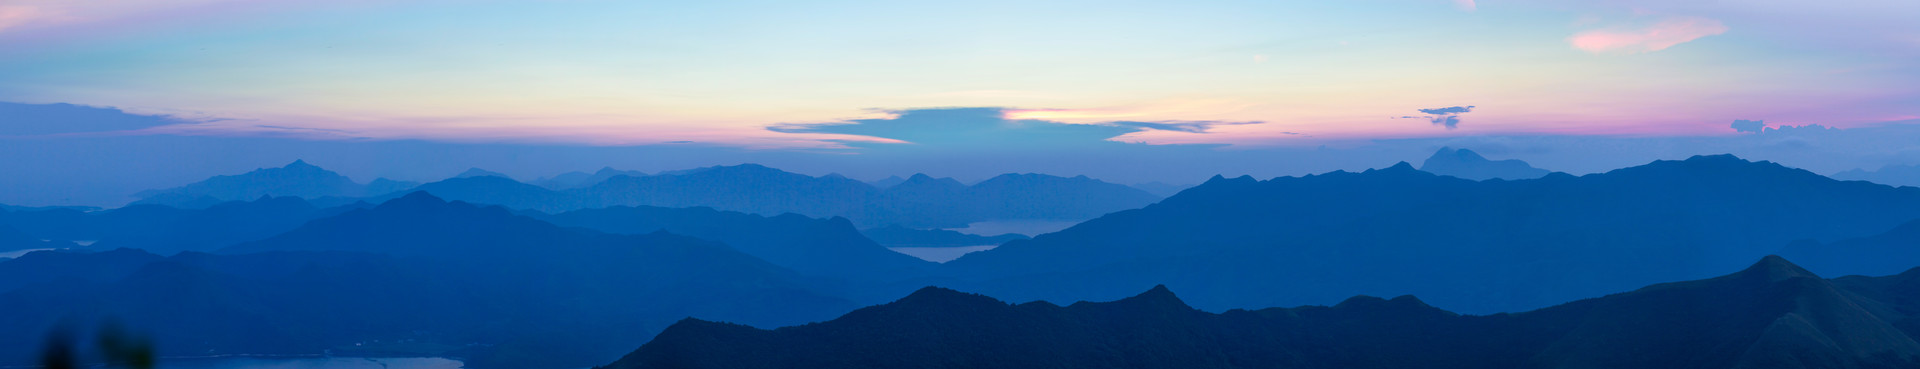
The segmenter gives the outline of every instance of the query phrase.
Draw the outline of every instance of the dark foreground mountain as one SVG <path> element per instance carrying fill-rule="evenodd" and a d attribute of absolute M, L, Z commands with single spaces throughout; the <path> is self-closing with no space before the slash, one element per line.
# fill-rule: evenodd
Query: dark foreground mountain
<path fill-rule="evenodd" d="M 997 245 L 1014 240 L 1030 239 L 1025 235 L 1009 233 L 993 236 L 983 236 L 942 229 L 914 229 L 896 225 L 868 229 L 861 231 L 875 242 L 887 247 L 952 247 Z"/>
<path fill-rule="evenodd" d="M 1548 175 L 1550 171 L 1533 167 L 1524 161 L 1513 159 L 1495 161 L 1487 159 L 1468 149 L 1454 149 L 1449 147 L 1441 149 L 1424 161 L 1419 169 L 1431 173 L 1473 180 L 1501 179 L 1512 180 L 1539 178 Z"/>
<path fill-rule="evenodd" d="M 245 201 L 267 196 L 291 196 L 307 198 L 315 198 L 332 196 L 349 197 L 376 195 L 408 187 L 414 184 L 381 178 L 369 184 L 357 183 L 342 175 L 301 161 L 296 161 L 283 167 L 257 169 L 243 174 L 217 176 L 198 182 L 175 188 L 145 191 L 134 195 L 143 199 L 135 203 L 163 205 L 186 208 L 199 208 L 230 201 Z"/>
<path fill-rule="evenodd" d="M 35 277 L 0 292 L 0 366 L 34 363 L 45 331 L 64 324 L 84 326 L 112 318 L 132 330 L 151 334 L 162 357 L 232 354 L 446 355 L 465 359 L 469 368 L 576 368 L 612 360 L 678 319 L 694 316 L 768 326 L 816 321 L 849 310 L 855 304 L 817 291 L 810 279 L 714 242 L 673 234 L 618 235 L 552 225 L 496 207 L 481 207 L 416 193 L 373 207 L 315 220 L 278 236 L 240 244 L 214 254 L 187 252 L 163 258 L 132 250 L 84 254 L 35 253 L 0 264 L 0 280 L 64 270 L 73 277 Z"/>
<path fill-rule="evenodd" d="M 604 368 L 1180 368 L 1816 368 L 1908 368 L 1920 364 L 1915 291 L 1920 288 L 1920 270 L 1882 278 L 1822 279 L 1778 257 L 1768 257 L 1738 273 L 1713 279 L 1655 285 L 1633 291 L 1517 314 L 1466 317 L 1432 307 L 1411 296 L 1384 299 L 1362 296 L 1334 305 L 1206 313 L 1189 307 L 1163 286 L 1119 301 L 1061 306 L 1040 302 L 1011 305 L 983 296 L 930 287 L 892 303 L 861 309 L 831 321 L 772 330 L 692 319 L 681 321 L 632 353 Z"/>
<path fill-rule="evenodd" d="M 1342 172 L 1259 181 L 1249 178 L 1217 178 L 1146 208 L 1113 213 L 1061 231 L 971 254 L 947 264 L 957 277 L 986 279 L 950 284 L 1008 299 L 1066 301 L 1115 299 L 1160 283 L 1187 292 L 1188 302 L 1207 310 L 1328 303 L 1356 294 L 1383 295 L 1416 294 L 1438 306 L 1473 314 L 1533 309 L 1662 281 L 1704 278 L 1773 252 L 1796 240 L 1832 241 L 1881 233 L 1920 216 L 1920 189 L 1833 180 L 1810 172 L 1722 155 L 1667 161 L 1583 176 L 1556 174 L 1535 180 L 1473 181 L 1418 171 L 1405 164 L 1359 173 Z"/>

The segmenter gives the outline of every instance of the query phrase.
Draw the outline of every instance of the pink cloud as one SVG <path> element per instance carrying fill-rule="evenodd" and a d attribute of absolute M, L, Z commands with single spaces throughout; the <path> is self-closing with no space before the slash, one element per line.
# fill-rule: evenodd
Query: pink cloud
<path fill-rule="evenodd" d="M 46 12 L 37 7 L 29 6 L 21 6 L 11 5 L 9 6 L 0 6 L 0 31 L 34 22 L 46 17 Z"/>
<path fill-rule="evenodd" d="M 1666 19 L 1652 25 L 1637 29 L 1614 29 L 1594 30 L 1578 33 L 1567 39 L 1574 48 L 1594 53 L 1641 53 L 1657 51 L 1704 37 L 1725 33 L 1729 28 L 1717 20 L 1698 17 L 1677 17 Z"/>
<path fill-rule="evenodd" d="M 1453 0 L 1456 7 L 1462 10 L 1471 12 L 1477 10 L 1477 5 L 1475 0 Z"/>

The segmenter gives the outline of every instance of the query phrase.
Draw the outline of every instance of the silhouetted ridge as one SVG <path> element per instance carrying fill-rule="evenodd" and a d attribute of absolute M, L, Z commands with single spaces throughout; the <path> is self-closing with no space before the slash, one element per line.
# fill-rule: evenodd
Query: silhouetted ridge
<path fill-rule="evenodd" d="M 1155 287 L 1137 295 L 1110 302 L 1096 303 L 1115 307 L 1145 311 L 1172 311 L 1176 312 L 1197 311 L 1188 305 L 1178 297 L 1165 285 L 1156 285 Z"/>
<path fill-rule="evenodd" d="M 1404 295 L 1388 299 L 1363 295 L 1358 295 L 1347 299 L 1333 306 L 1332 308 L 1349 312 L 1356 312 L 1370 314 L 1378 314 L 1382 316 L 1421 314 L 1432 313 L 1444 313 L 1450 315 L 1454 314 L 1429 305 L 1412 295 Z"/>
<path fill-rule="evenodd" d="M 1160 286 L 1134 297 L 1106 303 L 1079 302 L 1065 307 L 1043 304 L 1010 304 L 940 288 L 929 288 L 894 303 L 860 310 L 835 320 L 774 330 L 685 322 L 606 368 L 770 368 L 793 367 L 875 368 L 1073 368 L 1122 367 L 1148 369 L 1331 368 L 1695 368 L 1728 369 L 1905 368 L 1920 364 L 1920 345 L 1910 338 L 1920 330 L 1909 310 L 1920 307 L 1916 298 L 1873 299 L 1867 296 L 1896 297 L 1920 284 L 1896 277 L 1851 279 L 1860 292 L 1842 290 L 1831 281 L 1815 278 L 1778 257 L 1768 257 L 1742 271 L 1712 279 L 1664 284 L 1529 312 L 1483 316 L 1460 315 L 1434 308 L 1409 295 L 1388 299 L 1358 295 L 1332 307 L 1314 306 L 1168 314 L 1172 293 Z"/>
<path fill-rule="evenodd" d="M 1734 275 L 1738 277 L 1761 279 L 1772 282 L 1776 282 L 1793 278 L 1820 278 L 1819 276 L 1796 265 L 1777 255 L 1767 255 L 1751 266 Z"/>
<path fill-rule="evenodd" d="M 895 302 L 895 304 L 906 305 L 932 306 L 957 305 L 987 301 L 1000 302 L 989 297 L 982 295 L 933 286 L 929 286 L 917 290 Z"/>

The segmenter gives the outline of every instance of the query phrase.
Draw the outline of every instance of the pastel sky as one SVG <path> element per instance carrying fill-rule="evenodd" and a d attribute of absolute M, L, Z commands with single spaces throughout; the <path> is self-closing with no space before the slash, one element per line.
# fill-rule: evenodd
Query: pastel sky
<path fill-rule="evenodd" d="M 173 116 L 179 124 L 148 128 L 147 132 L 180 135 L 290 137 L 309 140 L 410 140 L 616 146 L 690 142 L 750 149 L 841 148 L 912 142 L 818 126 L 889 118 L 917 108 L 994 107 L 1007 118 L 1124 128 L 1112 141 L 1305 147 L 1356 141 L 1502 135 L 1699 136 L 1734 135 L 1727 125 L 1737 119 L 1853 128 L 1920 117 L 1920 1 L 1500 1 L 1496 0 L 1218 1 L 748 1 L 644 2 L 583 0 L 459 1 L 0 0 L 0 102 L 67 103 Z"/>

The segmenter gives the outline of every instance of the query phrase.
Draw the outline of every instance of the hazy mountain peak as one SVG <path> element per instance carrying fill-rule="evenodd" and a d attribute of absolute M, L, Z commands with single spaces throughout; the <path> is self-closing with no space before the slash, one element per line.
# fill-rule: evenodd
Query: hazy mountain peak
<path fill-rule="evenodd" d="M 897 185 L 906 181 L 907 180 L 896 175 L 891 175 L 891 176 L 872 182 L 871 184 L 878 188 L 885 189 Z"/>
<path fill-rule="evenodd" d="M 1443 147 L 1423 162 L 1420 170 L 1432 173 L 1473 180 L 1502 179 L 1511 180 L 1540 178 L 1550 173 L 1550 171 L 1533 167 L 1524 161 L 1513 159 L 1495 161 L 1487 159 L 1477 153 L 1467 149 L 1456 149 L 1449 147 Z"/>
<path fill-rule="evenodd" d="M 312 197 L 359 195 L 366 188 L 337 173 L 307 163 L 301 159 L 281 167 L 258 168 L 241 174 L 216 176 L 197 182 L 173 188 L 143 191 L 134 196 L 143 198 L 137 203 L 148 204 L 159 204 L 187 208 L 201 208 L 222 202 L 252 200 L 266 195 Z"/>
<path fill-rule="evenodd" d="M 475 167 L 473 167 L 453 177 L 456 178 L 492 177 L 511 178 L 511 177 L 504 174 L 483 169 Z"/>
<path fill-rule="evenodd" d="M 937 178 L 921 173 L 918 173 L 901 182 L 894 185 L 894 187 L 905 188 L 909 186 L 926 186 L 935 185 L 945 187 L 965 187 L 965 185 L 957 180 L 950 178 Z"/>
<path fill-rule="evenodd" d="M 1410 163 L 1402 161 L 1386 168 L 1367 170 L 1370 172 L 1376 171 L 1387 172 L 1409 172 L 1417 170 Z"/>

